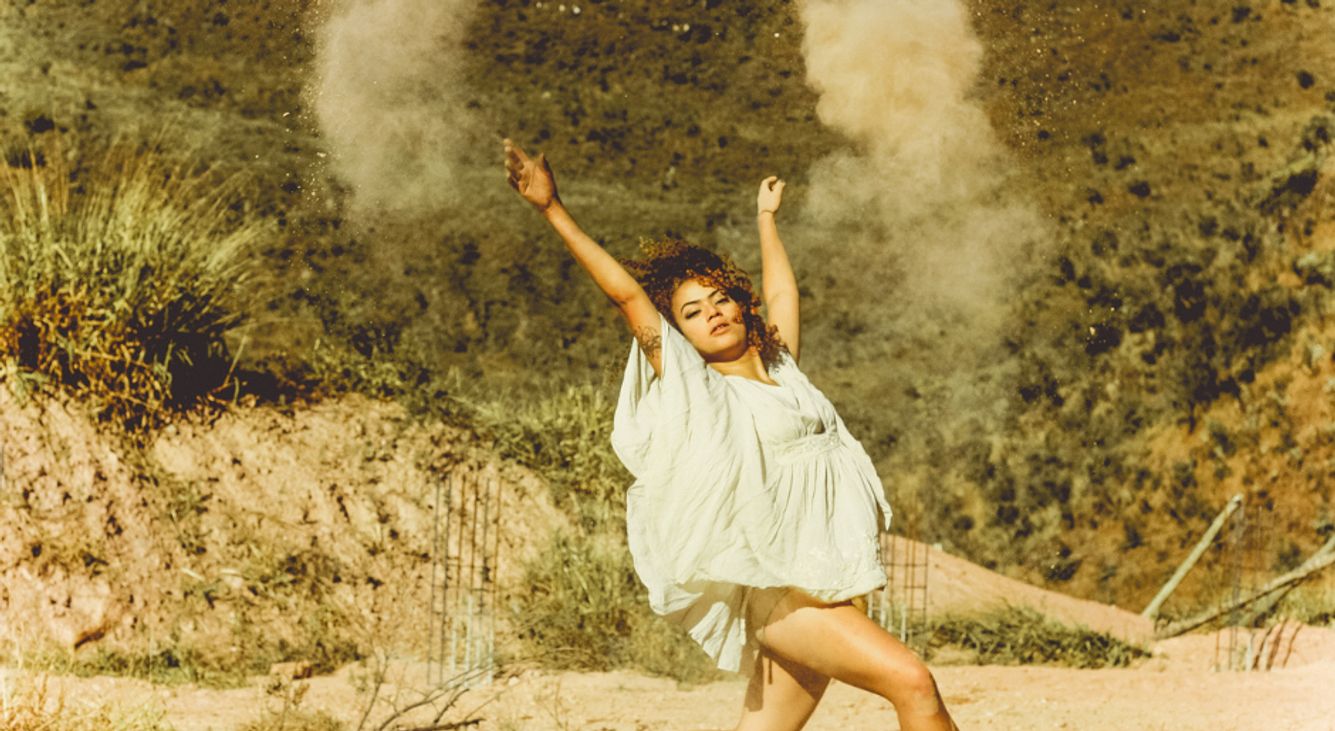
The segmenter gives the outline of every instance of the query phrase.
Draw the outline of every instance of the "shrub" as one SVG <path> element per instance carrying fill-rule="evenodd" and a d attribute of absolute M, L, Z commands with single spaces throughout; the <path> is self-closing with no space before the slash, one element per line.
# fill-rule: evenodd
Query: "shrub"
<path fill-rule="evenodd" d="M 1125 667 L 1134 659 L 1150 656 L 1144 648 L 1124 642 L 1110 635 L 1083 627 L 1073 627 L 1058 623 L 1031 609 L 1016 607 L 1009 608 L 978 617 L 944 617 L 930 622 L 931 646 L 935 650 L 943 646 L 957 647 L 973 653 L 974 661 L 985 664 L 1013 665 L 1026 664 L 1050 664 L 1081 668 Z"/>
<path fill-rule="evenodd" d="M 691 683 L 719 677 L 708 658 L 681 629 L 654 615 L 631 564 L 631 556 L 620 536 L 558 535 L 541 555 L 526 567 L 526 583 L 532 589 L 521 605 L 516 624 L 528 627 L 525 636 L 545 666 L 590 670 L 608 670 L 629 666 Z"/>
<path fill-rule="evenodd" d="M 241 296 L 249 274 L 247 250 L 264 232 L 263 225 L 228 205 L 238 180 L 220 180 L 211 171 L 168 160 L 158 149 L 118 142 L 99 155 L 67 155 L 58 149 L 10 155 L 0 169 L 0 362 L 14 383 L 69 390 L 92 402 L 100 416 L 134 428 L 160 423 L 172 409 L 186 408 L 218 393 L 232 375 L 224 334 L 243 320 Z"/>
<path fill-rule="evenodd" d="M 614 405 L 599 388 L 588 384 L 557 389 L 544 396 L 503 390 L 468 394 L 463 383 L 451 390 L 503 455 L 529 466 L 548 480 L 553 498 L 576 522 L 576 530 L 554 536 L 548 547 L 526 566 L 525 584 L 531 588 L 516 610 L 516 625 L 528 627 L 524 638 L 546 666 L 602 671 L 628 666 L 690 683 L 719 677 L 719 672 L 685 632 L 656 616 L 649 607 L 646 592 L 636 576 L 626 541 L 624 492 L 632 480 L 611 449 L 610 435 Z"/>

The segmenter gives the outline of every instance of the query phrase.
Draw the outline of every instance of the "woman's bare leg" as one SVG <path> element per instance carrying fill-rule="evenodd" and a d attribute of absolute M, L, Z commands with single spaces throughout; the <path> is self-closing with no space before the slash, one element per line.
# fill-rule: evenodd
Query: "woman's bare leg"
<path fill-rule="evenodd" d="M 799 731 L 810 717 L 828 685 L 829 678 L 763 650 L 759 654 L 746 694 L 742 716 L 736 731 Z"/>
<path fill-rule="evenodd" d="M 834 678 L 884 697 L 894 705 L 902 731 L 953 731 L 957 728 L 947 712 L 931 673 L 913 652 L 850 603 L 826 605 L 799 591 L 788 591 L 778 602 L 761 629 L 761 642 L 767 653 L 818 675 Z"/>

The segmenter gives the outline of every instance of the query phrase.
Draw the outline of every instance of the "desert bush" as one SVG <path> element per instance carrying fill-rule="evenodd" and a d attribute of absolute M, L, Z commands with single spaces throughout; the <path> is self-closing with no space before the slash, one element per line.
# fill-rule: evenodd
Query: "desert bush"
<path fill-rule="evenodd" d="M 554 667 L 595 670 L 631 667 L 689 682 L 707 680 L 719 675 L 703 652 L 678 628 L 671 626 L 652 612 L 621 535 L 580 535 L 560 534 L 526 569 L 526 583 L 531 589 L 518 611 L 517 625 L 527 627 L 525 638 L 543 663 Z"/>
<path fill-rule="evenodd" d="M 242 297 L 248 277 L 247 249 L 264 234 L 264 227 L 231 202 L 237 180 L 220 180 L 208 170 L 173 161 L 156 147 L 117 143 L 100 153 L 69 154 L 57 147 L 11 155 L 0 169 L 0 356 L 15 384 L 71 390 L 93 403 L 102 417 L 133 427 L 157 424 L 172 411 L 218 394 L 230 379 L 232 363 L 222 336 L 244 320 Z"/>
<path fill-rule="evenodd" d="M 1026 664 L 1050 664 L 1081 668 L 1124 667 L 1136 659 L 1149 656 L 1149 652 L 1143 648 L 1082 626 L 1068 626 L 1054 621 L 1031 609 L 1016 607 L 1008 608 L 978 617 L 944 617 L 930 621 L 930 644 L 933 651 L 938 651 L 944 646 L 959 648 L 972 653 L 976 662 L 987 664 L 1013 665 Z"/>
<path fill-rule="evenodd" d="M 516 625 L 527 627 L 525 637 L 533 654 L 554 667 L 604 670 L 628 666 L 690 682 L 716 677 L 717 671 L 683 631 L 667 624 L 650 610 L 645 591 L 636 576 L 626 542 L 624 491 L 633 479 L 620 464 L 609 444 L 614 404 L 593 384 L 566 387 L 544 397 L 526 398 L 504 391 L 470 392 L 456 388 L 453 392 L 468 409 L 471 418 L 494 442 L 501 454 L 533 468 L 548 480 L 553 498 L 576 522 L 576 531 L 555 535 L 547 548 L 526 567 L 526 584 L 531 589 L 517 609 Z"/>

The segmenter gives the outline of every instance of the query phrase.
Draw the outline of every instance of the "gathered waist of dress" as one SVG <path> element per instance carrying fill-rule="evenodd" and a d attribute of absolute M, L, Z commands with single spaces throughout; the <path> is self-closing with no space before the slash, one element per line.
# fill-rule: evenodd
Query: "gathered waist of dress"
<path fill-rule="evenodd" d="M 840 440 L 836 430 L 828 427 L 825 431 L 811 434 L 789 441 L 773 445 L 773 454 L 782 459 L 789 459 L 818 453 L 830 450 L 840 445 Z"/>

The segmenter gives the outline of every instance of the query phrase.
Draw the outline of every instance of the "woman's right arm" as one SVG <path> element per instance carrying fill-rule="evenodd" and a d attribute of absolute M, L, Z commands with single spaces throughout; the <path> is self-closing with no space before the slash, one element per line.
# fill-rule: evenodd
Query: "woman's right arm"
<path fill-rule="evenodd" d="M 560 200 L 551 169 L 543 155 L 531 159 L 519 147 L 506 138 L 504 142 L 509 185 L 538 210 L 562 239 L 568 251 L 619 309 L 640 346 L 657 374 L 661 375 L 661 348 L 660 315 L 645 291 L 618 261 L 582 230 Z"/>

